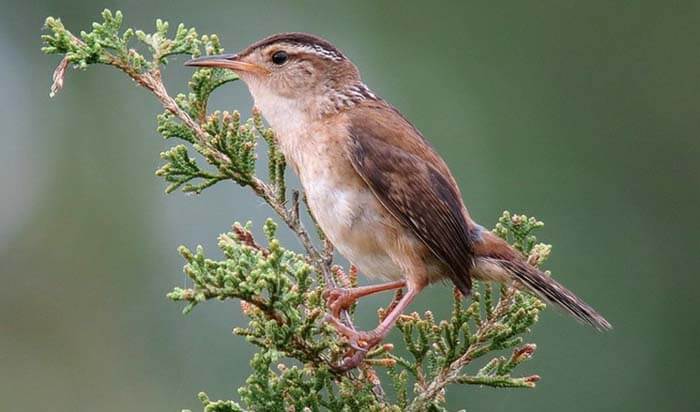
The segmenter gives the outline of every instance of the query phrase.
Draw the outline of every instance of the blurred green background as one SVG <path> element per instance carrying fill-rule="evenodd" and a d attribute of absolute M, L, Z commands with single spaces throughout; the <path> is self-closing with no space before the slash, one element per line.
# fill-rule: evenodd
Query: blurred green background
<path fill-rule="evenodd" d="M 74 33 L 88 27 L 104 7 L 124 10 L 127 25 L 150 30 L 156 17 L 195 26 L 200 33 L 217 32 L 230 52 L 273 32 L 296 30 L 321 34 L 342 48 L 360 68 L 367 84 L 403 111 L 445 156 L 462 188 L 467 205 L 478 221 L 491 227 L 503 209 L 536 215 L 547 223 L 540 239 L 555 246 L 549 267 L 557 277 L 606 315 L 616 329 L 600 335 L 555 311 L 546 310 L 532 337 L 539 351 L 520 373 L 539 373 L 543 378 L 536 390 L 498 390 L 474 387 L 452 387 L 448 392 L 451 410 L 584 411 L 697 410 L 698 404 L 698 216 L 700 196 L 700 2 L 519 1 L 503 2 L 289 2 L 179 1 L 2 1 L 0 20 L 0 110 L 1 131 L 0 171 L 6 190 L 0 206 L 0 411 L 178 411 L 182 408 L 200 409 L 195 394 L 204 389 L 214 398 L 231 398 L 248 373 L 252 348 L 230 330 L 243 322 L 237 303 L 207 303 L 185 317 L 164 295 L 171 287 L 185 283 L 176 249 L 179 244 L 214 247 L 216 236 L 236 220 L 261 222 L 271 212 L 249 193 L 232 184 L 221 184 L 199 197 L 163 194 L 164 183 L 152 173 L 161 164 L 157 154 L 168 146 L 156 133 L 154 116 L 161 111 L 154 99 L 116 71 L 102 66 L 68 74 L 65 90 L 52 100 L 48 96 L 51 72 L 59 59 L 40 54 L 39 34 L 45 16 L 59 16 Z M 213 107 L 249 109 L 252 102 L 242 82 L 217 91 Z M 448 288 L 438 284 L 426 291 L 411 309 L 446 312 Z M 176 62 L 166 71 L 170 88 L 181 91 L 191 71 Z M 386 296 L 368 300 L 359 323 L 371 327 L 376 307 L 386 301 Z M 288 244 L 297 246 L 288 233 L 282 232 Z"/>

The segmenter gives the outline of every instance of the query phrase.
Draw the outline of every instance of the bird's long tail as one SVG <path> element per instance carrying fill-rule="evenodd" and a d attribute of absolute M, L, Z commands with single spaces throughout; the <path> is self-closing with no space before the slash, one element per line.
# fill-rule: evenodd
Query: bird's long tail
<path fill-rule="evenodd" d="M 516 280 L 529 292 L 546 301 L 556 305 L 581 322 L 588 324 L 601 331 L 612 329 L 612 325 L 600 314 L 594 309 L 561 284 L 536 268 L 523 261 L 500 261 L 499 264 Z"/>
<path fill-rule="evenodd" d="M 493 235 L 489 234 L 487 239 L 477 249 L 474 273 L 475 277 L 487 280 L 493 280 L 501 282 L 516 281 L 516 286 L 548 302 L 556 305 L 581 322 L 588 324 L 601 331 L 612 329 L 612 325 L 600 314 L 594 309 L 561 284 L 535 267 L 527 263 L 519 253 L 512 249 L 509 245 Z"/>

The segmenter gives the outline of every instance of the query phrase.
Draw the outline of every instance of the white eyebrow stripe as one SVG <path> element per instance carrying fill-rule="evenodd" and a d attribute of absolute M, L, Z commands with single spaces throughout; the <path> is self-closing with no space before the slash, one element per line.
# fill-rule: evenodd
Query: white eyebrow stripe
<path fill-rule="evenodd" d="M 340 61 L 344 59 L 344 56 L 332 50 L 327 49 L 319 45 L 297 44 L 290 44 L 296 47 L 307 52 L 314 54 L 320 57 L 334 61 Z"/>

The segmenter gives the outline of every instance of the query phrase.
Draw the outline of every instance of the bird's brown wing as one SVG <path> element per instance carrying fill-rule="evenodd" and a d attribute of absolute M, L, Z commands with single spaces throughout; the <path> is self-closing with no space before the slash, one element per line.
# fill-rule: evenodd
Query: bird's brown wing
<path fill-rule="evenodd" d="M 466 296 L 472 287 L 469 273 L 472 266 L 472 244 L 469 233 L 470 229 L 460 194 L 445 164 L 423 139 L 419 132 L 392 108 L 386 107 L 378 115 L 376 106 L 370 115 L 355 115 L 350 119 L 348 152 L 350 160 L 358 173 L 367 183 L 373 192 L 390 213 L 413 232 L 451 272 L 446 274 Z"/>

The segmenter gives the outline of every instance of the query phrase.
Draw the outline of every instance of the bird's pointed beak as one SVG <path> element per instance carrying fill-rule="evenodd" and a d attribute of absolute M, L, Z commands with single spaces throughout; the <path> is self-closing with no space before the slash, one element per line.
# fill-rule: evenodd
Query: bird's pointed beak
<path fill-rule="evenodd" d="M 189 60 L 184 63 L 186 66 L 199 67 L 207 67 L 224 68 L 239 72 L 251 73 L 264 75 L 269 74 L 269 71 L 265 68 L 258 65 L 242 61 L 237 54 L 220 54 L 200 57 Z"/>

